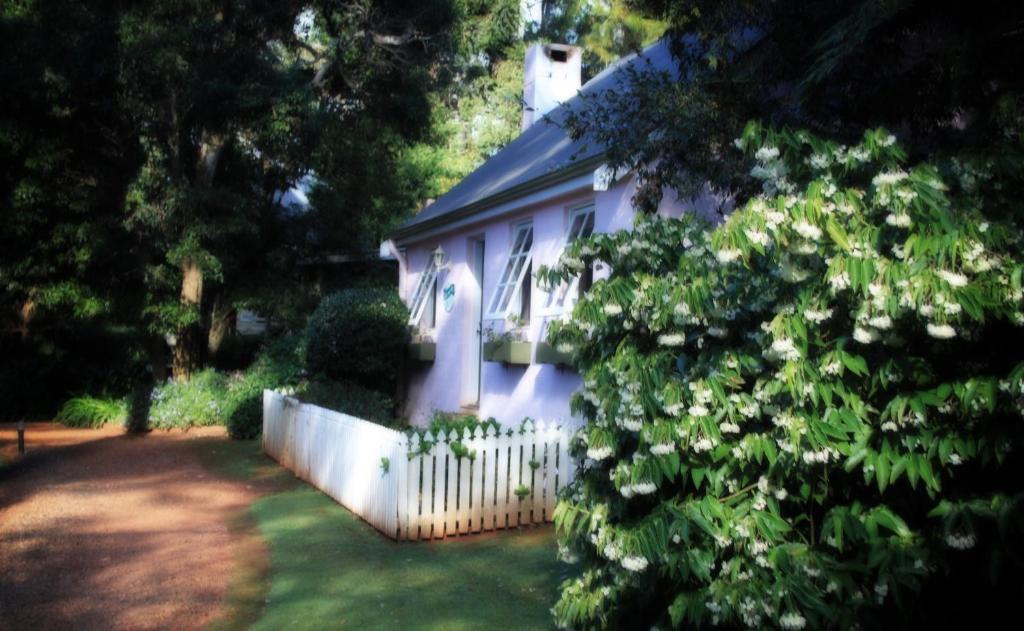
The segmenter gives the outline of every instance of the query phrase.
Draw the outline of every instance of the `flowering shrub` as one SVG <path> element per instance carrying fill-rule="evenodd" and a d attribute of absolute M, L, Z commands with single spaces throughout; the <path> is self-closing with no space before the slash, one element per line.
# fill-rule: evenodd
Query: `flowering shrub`
<path fill-rule="evenodd" d="M 1022 243 L 1019 225 L 1020 151 L 1006 152 L 1004 161 L 962 158 L 910 167 L 895 138 L 883 130 L 870 131 L 857 146 L 845 147 L 799 132 L 768 130 L 751 123 L 736 144 L 756 162 L 750 176 L 760 179 L 764 193 L 741 205 L 717 228 L 692 215 L 670 220 L 639 217 L 633 231 L 598 235 L 571 244 L 557 267 L 539 272 L 544 283 L 564 282 L 598 259 L 614 270 L 575 307 L 572 320 L 552 326 L 551 340 L 574 350 L 585 384 L 573 399 L 574 410 L 589 420 L 572 445 L 580 468 L 555 512 L 564 552 L 584 564 L 581 576 L 567 582 L 553 612 L 561 627 L 739 626 L 787 629 L 892 625 L 932 607 L 937 617 L 959 597 L 1011 595 L 1020 575 L 1022 409 L 1024 404 L 1022 345 Z"/>
<path fill-rule="evenodd" d="M 152 392 L 149 423 L 152 427 L 163 429 L 218 425 L 223 424 L 226 405 L 227 378 L 211 368 L 196 373 L 188 382 L 169 381 L 156 386 Z"/>

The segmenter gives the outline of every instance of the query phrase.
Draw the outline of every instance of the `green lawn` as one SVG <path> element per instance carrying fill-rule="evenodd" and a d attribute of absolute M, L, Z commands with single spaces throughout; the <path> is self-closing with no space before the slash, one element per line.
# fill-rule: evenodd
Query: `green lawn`
<path fill-rule="evenodd" d="M 242 574 L 265 583 L 261 591 L 266 601 L 264 608 L 235 618 L 258 629 L 299 628 L 364 628 L 469 629 L 492 628 L 542 629 L 552 627 L 549 610 L 557 597 L 559 584 L 571 570 L 555 559 L 556 547 L 551 527 L 451 539 L 432 543 L 396 543 L 386 538 L 314 488 L 286 481 L 290 476 L 260 454 L 254 444 L 216 442 L 203 445 L 203 457 L 211 467 L 233 476 L 273 484 L 278 490 L 256 501 L 250 509 L 251 520 L 269 548 L 269 572 Z M 253 586 L 241 586 L 243 592 L 253 594 Z"/>

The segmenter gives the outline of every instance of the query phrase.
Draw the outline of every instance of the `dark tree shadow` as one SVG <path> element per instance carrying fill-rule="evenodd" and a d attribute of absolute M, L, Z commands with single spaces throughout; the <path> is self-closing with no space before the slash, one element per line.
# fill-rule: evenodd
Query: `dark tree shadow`
<path fill-rule="evenodd" d="M 126 431 L 134 433 L 142 433 L 150 431 L 149 418 L 152 396 L 155 386 L 152 378 L 140 380 L 133 389 L 131 394 L 128 415 L 126 422 Z"/>

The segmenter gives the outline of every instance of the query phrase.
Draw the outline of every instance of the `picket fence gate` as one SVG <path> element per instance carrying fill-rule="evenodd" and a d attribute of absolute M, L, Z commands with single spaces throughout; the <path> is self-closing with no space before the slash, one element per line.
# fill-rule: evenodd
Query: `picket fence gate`
<path fill-rule="evenodd" d="M 407 435 L 355 417 L 310 405 L 271 391 L 264 391 L 263 441 L 264 451 L 303 480 L 310 482 L 388 536 L 400 540 L 422 540 L 551 522 L 558 492 L 572 480 L 575 466 L 567 451 L 571 429 L 551 423 L 527 421 L 519 431 L 486 429 L 460 435 L 454 429 L 447 435 Z"/>

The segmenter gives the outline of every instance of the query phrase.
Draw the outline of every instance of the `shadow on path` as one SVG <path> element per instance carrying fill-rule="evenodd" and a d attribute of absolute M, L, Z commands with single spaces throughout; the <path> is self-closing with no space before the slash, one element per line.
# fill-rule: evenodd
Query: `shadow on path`
<path fill-rule="evenodd" d="M 223 616 L 238 558 L 243 554 L 260 554 L 259 545 L 239 535 L 238 515 L 243 514 L 256 494 L 243 483 L 211 473 L 202 463 L 195 448 L 196 441 L 227 441 L 220 430 L 126 434 L 112 428 L 101 430 L 66 430 L 44 425 L 29 428 L 29 454 L 0 470 L 0 628 L 153 629 L 162 628 L 191 629 L 203 627 Z M 7 426 L 0 426 L 0 450 L 8 443 Z"/>

